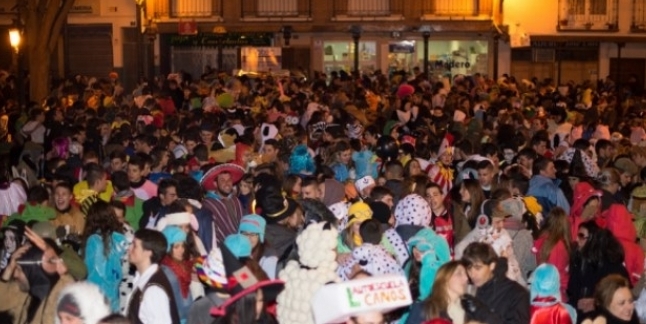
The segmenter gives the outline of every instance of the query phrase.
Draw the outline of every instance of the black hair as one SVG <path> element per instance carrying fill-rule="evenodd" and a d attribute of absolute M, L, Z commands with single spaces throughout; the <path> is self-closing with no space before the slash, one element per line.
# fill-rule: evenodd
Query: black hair
<path fill-rule="evenodd" d="M 95 163 L 88 163 L 88 164 L 84 166 L 85 175 L 85 179 L 88 183 L 88 187 L 93 187 L 98 181 L 103 180 L 106 175 L 106 172 L 102 167 Z"/>
<path fill-rule="evenodd" d="M 394 195 L 392 191 L 388 188 L 384 186 L 377 186 L 372 189 L 372 190 L 370 194 L 370 198 L 372 201 L 376 201 L 380 200 L 384 197 L 389 195 L 393 197 L 394 197 Z"/>
<path fill-rule="evenodd" d="M 498 257 L 492 246 L 489 244 L 481 242 L 473 242 L 468 245 L 465 250 L 463 254 L 462 260 L 463 260 L 466 268 L 468 268 L 474 264 L 480 262 L 485 265 L 489 265 L 497 261 Z"/>
<path fill-rule="evenodd" d="M 111 181 L 114 188 L 116 192 L 118 192 L 126 190 L 130 188 L 130 184 L 127 173 L 123 171 L 117 171 L 112 173 L 111 177 Z"/>
<path fill-rule="evenodd" d="M 135 239 L 139 239 L 142 244 L 142 249 L 146 251 L 151 251 L 152 253 L 150 260 L 152 264 L 153 263 L 158 264 L 162 259 L 165 256 L 168 245 L 166 239 L 162 233 L 158 231 L 149 229 L 140 229 L 134 233 Z"/>
<path fill-rule="evenodd" d="M 139 155 L 135 155 L 131 157 L 128 162 L 129 165 L 134 165 L 138 167 L 140 171 L 143 171 L 145 167 L 145 160 Z"/>
<path fill-rule="evenodd" d="M 167 189 L 171 187 L 175 187 L 177 191 L 178 183 L 175 179 L 169 178 L 171 179 L 162 179 L 159 183 L 157 192 L 158 196 L 164 194 L 166 194 Z"/>
<path fill-rule="evenodd" d="M 622 263 L 624 259 L 624 251 L 621 244 L 609 230 L 600 228 L 593 220 L 579 224 L 579 228 L 583 228 L 587 229 L 589 235 L 586 243 L 581 250 L 581 258 L 583 262 L 596 267 L 600 267 L 605 264 L 612 263 Z"/>
<path fill-rule="evenodd" d="M 370 219 L 365 221 L 360 225 L 359 232 L 362 239 L 364 243 L 368 243 L 376 245 L 380 243 L 383 235 L 383 232 L 381 224 L 378 220 L 374 219 Z"/>
<path fill-rule="evenodd" d="M 532 173 L 535 175 L 539 175 L 541 171 L 545 170 L 550 163 L 553 163 L 553 161 L 545 157 L 541 156 L 540 156 L 534 161 L 533 166 L 533 168 Z"/>
<path fill-rule="evenodd" d="M 49 194 L 46 188 L 42 186 L 35 186 L 31 188 L 30 187 L 27 197 L 27 201 L 33 203 L 41 203 L 49 200 Z"/>

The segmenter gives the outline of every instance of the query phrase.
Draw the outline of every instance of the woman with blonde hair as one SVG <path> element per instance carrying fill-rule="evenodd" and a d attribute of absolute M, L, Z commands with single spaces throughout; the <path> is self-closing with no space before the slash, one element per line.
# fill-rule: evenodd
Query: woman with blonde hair
<path fill-rule="evenodd" d="M 622 276 L 616 274 L 612 274 L 602 279 L 597 285 L 594 298 L 596 309 L 583 320 L 583 324 L 603 323 L 612 324 L 638 324 L 639 322 L 635 310 L 635 306 L 630 284 L 628 280 Z"/>
<path fill-rule="evenodd" d="M 435 278 L 431 294 L 424 300 L 413 305 L 406 323 L 409 324 L 417 324 L 439 319 L 448 320 L 454 324 L 460 324 L 476 322 L 491 323 L 502 323 L 503 321 L 473 296 L 467 294 L 468 278 L 466 269 L 463 263 L 459 261 L 450 261 L 440 267 Z"/>
<path fill-rule="evenodd" d="M 559 207 L 555 207 L 550 211 L 544 228 L 542 229 L 538 239 L 534 242 L 534 246 L 532 250 L 536 255 L 536 260 L 537 264 L 547 263 L 555 266 L 559 273 L 561 295 L 564 301 L 566 300 L 566 291 L 569 278 L 569 274 L 568 270 L 572 248 L 570 240 L 571 234 L 568 216 L 564 210 Z"/>

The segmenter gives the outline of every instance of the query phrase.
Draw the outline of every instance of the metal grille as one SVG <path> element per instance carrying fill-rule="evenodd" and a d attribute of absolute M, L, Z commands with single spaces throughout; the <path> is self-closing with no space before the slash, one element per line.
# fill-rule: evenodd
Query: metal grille
<path fill-rule="evenodd" d="M 189 73 L 195 78 L 199 78 L 204 72 L 206 66 L 217 67 L 217 48 L 202 48 L 198 47 L 180 48 L 172 47 L 171 54 L 172 70 L 175 72 L 183 71 Z M 231 48 L 226 48 L 222 50 L 223 56 L 223 71 L 231 72 L 237 68 L 237 64 L 238 56 L 237 49 Z"/>
<path fill-rule="evenodd" d="M 556 54 L 554 49 L 544 49 L 536 48 L 538 49 L 533 49 L 533 61 L 536 62 L 554 62 L 556 57 Z"/>
<path fill-rule="evenodd" d="M 167 18 L 171 17 L 175 18 L 188 17 L 203 17 L 222 16 L 222 0 L 158 0 L 156 1 L 146 1 L 146 9 L 149 17 L 160 18 Z"/>

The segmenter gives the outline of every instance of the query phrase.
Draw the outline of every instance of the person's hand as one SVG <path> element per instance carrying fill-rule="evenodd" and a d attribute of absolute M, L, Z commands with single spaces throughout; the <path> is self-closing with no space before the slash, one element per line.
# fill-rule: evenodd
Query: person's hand
<path fill-rule="evenodd" d="M 10 280 L 17 265 L 17 260 L 22 257 L 31 246 L 28 244 L 24 244 L 24 245 L 18 248 L 12 255 L 9 263 L 6 267 L 2 275 L 2 280 L 6 281 Z"/>
<path fill-rule="evenodd" d="M 44 251 L 48 248 L 46 243 L 41 236 L 28 227 L 25 227 L 25 235 L 30 241 L 35 246 Z"/>
<path fill-rule="evenodd" d="M 583 298 L 578 301 L 577 305 L 577 309 L 582 311 L 584 313 L 590 312 L 594 310 L 595 309 L 594 304 L 594 299 L 592 298 Z"/>

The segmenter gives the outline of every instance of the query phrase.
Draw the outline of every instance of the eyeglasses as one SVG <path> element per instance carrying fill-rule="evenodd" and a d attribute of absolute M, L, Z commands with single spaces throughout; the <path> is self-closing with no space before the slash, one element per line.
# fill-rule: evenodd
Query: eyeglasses
<path fill-rule="evenodd" d="M 582 240 L 587 240 L 589 236 L 587 236 L 583 233 L 579 233 L 578 232 L 577 237 Z"/>

